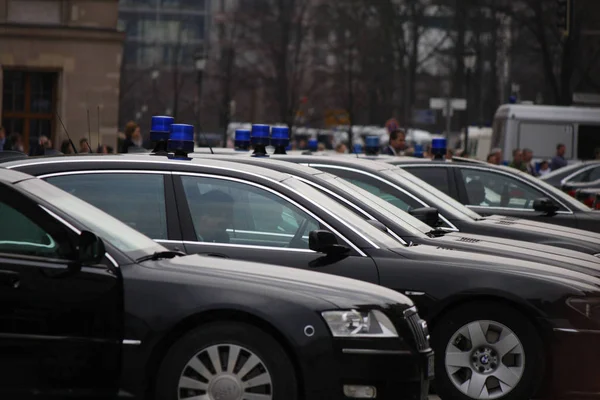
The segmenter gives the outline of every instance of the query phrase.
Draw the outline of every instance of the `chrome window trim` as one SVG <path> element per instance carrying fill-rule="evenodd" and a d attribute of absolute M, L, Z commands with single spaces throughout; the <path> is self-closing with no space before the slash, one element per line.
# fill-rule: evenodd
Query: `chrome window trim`
<path fill-rule="evenodd" d="M 118 173 L 123 174 L 128 173 L 151 174 L 155 174 L 170 175 L 170 172 L 166 171 L 137 170 L 82 170 L 78 171 L 70 171 L 64 172 L 50 173 L 38 176 L 39 179 L 43 179 L 66 175 L 71 175 L 94 174 L 103 174 Z"/>
<path fill-rule="evenodd" d="M 39 207 L 43 209 L 43 210 L 54 218 L 65 226 L 70 229 L 78 235 L 80 235 L 81 231 L 68 222 L 58 215 L 40 204 L 38 204 Z M 108 260 L 113 264 L 115 268 L 119 268 L 119 266 L 115 259 L 107 252 L 105 252 L 105 255 Z"/>
<path fill-rule="evenodd" d="M 450 168 L 470 169 L 479 170 L 483 170 L 492 173 L 497 173 L 517 180 L 523 183 L 527 186 L 532 187 L 537 191 L 542 193 L 552 199 L 558 203 L 568 211 L 557 211 L 557 214 L 573 214 L 572 210 L 562 202 L 549 193 L 544 190 L 544 189 L 536 187 L 532 185 L 528 182 L 517 175 L 513 175 L 505 171 L 500 170 L 496 170 L 492 168 L 488 168 L 477 165 L 462 165 L 458 166 L 450 166 Z M 503 209 L 515 211 L 534 211 L 533 209 L 515 208 L 492 207 L 480 206 L 472 206 L 475 207 L 483 207 L 487 209 L 498 209 L 503 210 Z M 422 165 L 408 164 L 401 164 L 404 166 L 420 166 Z M 437 165 L 433 164 L 424 167 L 434 167 Z M 470 207 L 469 204 L 465 206 Z M 398 166 L 398 164 L 394 164 Z"/>
<path fill-rule="evenodd" d="M 367 218 L 373 220 L 377 220 L 366 211 L 359 207 L 357 205 L 341 196 L 328 189 L 327 189 L 316 183 L 304 178 L 298 176 L 294 176 L 298 179 L 306 183 L 327 193 L 346 204 L 358 211 L 361 214 Z M 404 245 L 408 245 L 408 243 L 403 239 L 386 226 L 387 233 Z"/>
<path fill-rule="evenodd" d="M 240 173 L 260 178 L 286 188 L 322 210 L 343 225 L 353 231 L 374 248 L 379 250 L 379 246 L 364 235 L 356 230 L 350 225 L 337 216 L 333 214 L 328 210 L 292 188 L 274 179 L 239 169 L 200 165 L 199 167 L 203 167 Z M 120 170 L 101 171 L 93 170 L 71 171 L 48 174 L 37 176 L 40 178 L 54 176 L 88 173 L 90 171 L 97 173 L 112 173 L 116 172 L 129 173 L 137 173 L 144 170 L 136 170 L 118 169 Z M 97 160 L 101 162 L 122 162 L 141 163 L 139 162 L 160 164 L 189 166 L 194 164 L 169 160 L 170 161 L 158 161 L 119 160 Z M 182 175 L 201 176 L 216 178 L 223 178 L 228 179 L 229 177 L 220 176 L 218 177 L 204 173 L 196 173 L 181 171 L 153 171 L 153 173 Z M 367 257 L 367 255 L 355 245 L 342 235 L 327 224 L 323 223 L 326 226 L 341 238 L 363 257 Z M 297 204 L 286 197 L 271 189 L 260 185 L 237 178 L 232 178 L 239 182 L 253 185 L 260 188 L 266 189 L 298 206 Z M 53 160 L 51 161 L 40 161 L 36 163 L 26 164 L 29 165 L 55 163 L 59 161 Z M 90 162 L 87 160 L 69 160 L 69 162 Z M 303 207 L 299 207 L 313 217 L 315 216 Z M 290 176 L 290 174 L 283 174 Z"/>
<path fill-rule="evenodd" d="M 561 332 L 576 333 L 581 333 L 596 334 L 600 334 L 600 330 L 579 329 L 565 328 L 553 328 L 553 331 Z"/>
<path fill-rule="evenodd" d="M 280 247 L 274 247 L 254 245 L 248 245 L 225 243 L 210 242 L 188 241 L 182 241 L 183 244 L 211 246 L 225 247 L 234 248 L 241 248 L 254 249 L 267 250 L 282 251 L 304 253 L 309 253 L 318 254 L 310 249 L 299 249 Z"/>
<path fill-rule="evenodd" d="M 295 201 L 282 194 L 272 189 L 253 182 L 246 181 L 242 179 L 231 177 L 210 175 L 205 173 L 195 173 L 179 171 L 173 171 L 171 174 L 181 176 L 192 176 L 231 181 L 256 187 L 271 193 L 287 202 L 292 204 L 325 226 L 344 241 L 358 253 L 363 257 L 367 257 L 367 255 L 343 235 L 329 225 L 309 210 Z M 350 229 L 355 230 L 339 218 L 320 206 L 318 207 Z M 375 248 L 379 249 L 380 247 L 358 232 L 356 233 Z M 294 190 L 285 186 L 306 200 L 315 205 L 317 204 Z M 284 186 L 284 185 L 277 181 L 279 185 Z M 296 250 L 304 250 L 302 249 L 293 249 Z"/>
<path fill-rule="evenodd" d="M 343 348 L 341 353 L 348 354 L 371 355 L 408 355 L 413 354 L 408 350 L 388 350 L 366 349 Z"/>
<path fill-rule="evenodd" d="M 560 181 L 561 185 L 563 185 L 569 181 L 574 177 L 587 171 L 591 169 L 598 168 L 600 168 L 600 164 L 592 164 L 576 171 L 564 178 Z"/>
<path fill-rule="evenodd" d="M 123 339 L 122 342 L 123 345 L 132 345 L 137 346 L 141 345 L 142 342 L 139 340 L 127 339 Z"/>
<path fill-rule="evenodd" d="M 353 172 L 369 176 L 378 180 L 390 186 L 412 198 L 414 200 L 419 203 L 424 207 L 431 207 L 421 200 L 402 188 L 393 183 L 378 176 L 374 174 L 364 171 L 349 167 L 326 164 L 312 163 L 307 164 L 303 164 L 303 165 L 327 168 L 331 168 L 344 170 Z M 460 230 L 453 224 L 444 216 L 438 211 L 439 217 L 451 228 L 441 228 L 448 231 L 453 231 L 457 232 Z"/>

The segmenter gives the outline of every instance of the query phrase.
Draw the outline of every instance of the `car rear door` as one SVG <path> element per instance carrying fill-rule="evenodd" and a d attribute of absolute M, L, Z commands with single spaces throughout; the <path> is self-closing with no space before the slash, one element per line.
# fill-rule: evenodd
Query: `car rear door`
<path fill-rule="evenodd" d="M 108 268 L 108 259 L 101 265 L 72 269 L 78 236 L 40 205 L 10 188 L 0 186 L 0 394 L 0 398 L 14 398 L 33 393 L 48 395 L 110 396 L 116 393 L 119 384 L 123 322 L 122 279 L 114 268 Z"/>

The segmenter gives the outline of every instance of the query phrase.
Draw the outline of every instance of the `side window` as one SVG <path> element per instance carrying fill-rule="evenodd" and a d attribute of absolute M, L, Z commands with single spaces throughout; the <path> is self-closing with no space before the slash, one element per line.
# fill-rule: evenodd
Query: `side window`
<path fill-rule="evenodd" d="M 69 251 L 63 247 L 59 246 L 58 241 L 54 237 L 39 226 L 22 213 L 9 205 L 0 202 L 0 253 L 18 254 L 22 255 L 44 257 L 59 259 L 68 259 Z"/>
<path fill-rule="evenodd" d="M 444 168 L 430 167 L 407 167 L 402 169 L 404 169 L 414 175 L 420 179 L 433 186 L 444 193 L 450 196 L 450 189 L 448 175 L 448 169 Z"/>
<path fill-rule="evenodd" d="M 127 224 L 140 232 L 153 239 L 168 239 L 166 216 L 166 210 L 164 190 L 164 176 L 160 174 L 112 173 L 105 173 L 97 174 L 92 173 L 88 174 L 79 174 L 51 177 L 44 180 L 87 202 Z"/>
<path fill-rule="evenodd" d="M 376 179 L 363 174 L 351 171 L 324 167 L 318 167 L 318 169 L 325 171 L 338 176 L 363 189 L 397 207 L 405 211 L 416 208 L 422 207 L 422 205 L 411 197 L 404 193 L 399 191 Z"/>
<path fill-rule="evenodd" d="M 600 165 L 599 167 L 593 168 L 590 172 L 588 181 L 595 181 L 600 179 Z"/>
<path fill-rule="evenodd" d="M 266 190 L 243 183 L 213 178 L 182 176 L 182 181 L 198 241 L 274 247 L 308 249 L 308 236 L 309 232 L 320 228 L 320 223 L 294 205 Z"/>
<path fill-rule="evenodd" d="M 461 168 L 462 177 L 466 190 L 468 198 L 468 205 L 479 206 L 512 208 L 519 209 L 533 209 L 533 203 L 535 199 L 546 196 L 542 192 L 516 179 L 505 175 L 477 169 L 473 169 Z"/>

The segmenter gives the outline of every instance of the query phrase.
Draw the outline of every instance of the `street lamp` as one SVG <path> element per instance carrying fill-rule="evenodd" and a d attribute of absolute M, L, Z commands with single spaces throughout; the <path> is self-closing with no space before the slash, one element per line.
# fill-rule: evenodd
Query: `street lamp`
<path fill-rule="evenodd" d="M 200 132 L 201 127 L 200 123 L 201 119 L 200 112 L 200 106 L 202 95 L 203 74 L 206 67 L 206 58 L 203 53 L 199 52 L 194 57 L 196 73 L 197 73 L 197 94 L 196 111 L 198 128 L 198 132 Z"/>
<path fill-rule="evenodd" d="M 476 52 L 469 48 L 463 55 L 463 61 L 466 72 L 465 81 L 465 98 L 467 102 L 466 111 L 466 118 L 465 135 L 463 149 L 464 147 L 464 153 L 468 154 L 468 140 L 470 119 L 469 116 L 470 103 L 469 99 L 471 80 L 472 74 L 475 68 L 477 61 L 477 56 Z"/>

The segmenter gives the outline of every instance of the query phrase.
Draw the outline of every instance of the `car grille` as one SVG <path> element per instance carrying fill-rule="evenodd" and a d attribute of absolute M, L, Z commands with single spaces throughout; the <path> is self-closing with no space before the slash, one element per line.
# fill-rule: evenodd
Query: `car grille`
<path fill-rule="evenodd" d="M 471 238 L 461 237 L 462 238 L 458 239 L 459 242 L 476 243 L 480 241 L 479 239 L 475 239 Z"/>
<path fill-rule="evenodd" d="M 422 352 L 430 350 L 430 345 L 429 341 L 430 337 L 428 328 L 426 322 L 420 318 L 415 308 L 411 308 L 405 311 L 405 318 L 412 332 L 415 339 L 418 351 Z"/>

